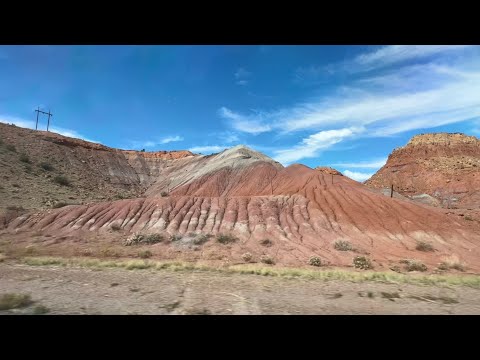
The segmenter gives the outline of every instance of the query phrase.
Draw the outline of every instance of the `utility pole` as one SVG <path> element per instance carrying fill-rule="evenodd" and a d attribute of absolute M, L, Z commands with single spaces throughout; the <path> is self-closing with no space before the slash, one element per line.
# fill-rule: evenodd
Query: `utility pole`
<path fill-rule="evenodd" d="M 50 111 L 49 109 L 48 116 L 47 131 L 48 132 L 50 119 L 51 115 L 53 118 L 53 116 L 50 112 Z"/>
<path fill-rule="evenodd" d="M 36 125 L 36 131 L 38 128 L 38 119 L 39 113 L 41 113 L 47 115 L 48 115 L 47 132 L 49 128 L 50 117 L 52 116 L 53 118 L 53 114 L 50 113 L 50 109 L 48 112 L 48 113 L 41 110 L 37 106 L 37 110 L 34 111 L 37 112 Z"/>
<path fill-rule="evenodd" d="M 391 192 L 390 197 L 393 198 L 393 183 L 391 186 Z"/>
<path fill-rule="evenodd" d="M 37 112 L 36 119 L 36 131 L 38 128 L 38 118 L 40 111 L 38 106 L 36 111 L 35 109 L 35 112 Z"/>

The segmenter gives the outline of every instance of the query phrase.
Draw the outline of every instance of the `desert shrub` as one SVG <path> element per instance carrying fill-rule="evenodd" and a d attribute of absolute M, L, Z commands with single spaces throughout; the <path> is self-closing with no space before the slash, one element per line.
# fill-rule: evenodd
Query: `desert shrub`
<path fill-rule="evenodd" d="M 401 262 L 405 264 L 405 270 L 410 271 L 420 271 L 422 272 L 427 271 L 427 266 L 419 261 L 417 260 L 404 260 Z"/>
<path fill-rule="evenodd" d="M 25 307 L 28 306 L 34 302 L 31 299 L 30 295 L 21 294 L 7 293 L 9 294 L 5 294 L 0 297 L 0 310 L 6 310 Z"/>
<path fill-rule="evenodd" d="M 145 149 L 141 149 L 143 150 L 140 150 L 140 152 L 145 152 Z"/>
<path fill-rule="evenodd" d="M 243 254 L 242 255 L 242 259 L 246 262 L 251 262 L 253 258 L 252 254 L 248 252 Z"/>
<path fill-rule="evenodd" d="M 221 243 L 222 244 L 226 244 L 235 242 L 239 239 L 238 238 L 232 235 L 228 234 L 218 234 L 216 238 L 217 242 Z"/>
<path fill-rule="evenodd" d="M 195 238 L 194 237 L 193 243 L 196 245 L 201 245 L 207 242 L 212 235 L 203 235 L 203 234 L 199 236 Z"/>
<path fill-rule="evenodd" d="M 163 241 L 164 241 L 164 236 L 160 234 L 147 234 L 142 241 L 143 242 L 148 244 L 152 244 L 159 243 Z"/>
<path fill-rule="evenodd" d="M 26 163 L 30 163 L 30 159 L 29 159 L 28 155 L 24 154 L 26 153 L 21 153 L 23 154 L 20 154 L 19 159 L 22 162 Z"/>
<path fill-rule="evenodd" d="M 20 185 L 17 183 L 13 183 L 12 186 L 16 188 L 20 188 Z"/>
<path fill-rule="evenodd" d="M 273 242 L 269 239 L 262 239 L 260 242 L 260 244 L 266 247 L 269 247 L 273 245 Z"/>
<path fill-rule="evenodd" d="M 353 249 L 353 247 L 350 242 L 343 240 L 339 240 L 334 243 L 334 249 L 341 251 L 352 251 Z"/>
<path fill-rule="evenodd" d="M 12 206 L 7 206 L 7 210 L 19 212 L 22 212 L 26 210 L 21 206 L 18 206 L 10 205 Z"/>
<path fill-rule="evenodd" d="M 46 314 L 50 312 L 50 309 L 48 307 L 41 305 L 37 305 L 33 310 L 33 314 L 36 315 L 42 315 Z"/>
<path fill-rule="evenodd" d="M 125 240 L 124 245 L 127 246 L 139 244 L 144 238 L 144 235 L 136 233 L 133 234 Z"/>
<path fill-rule="evenodd" d="M 465 217 L 464 215 L 464 219 L 468 221 L 473 221 L 473 219 L 470 215 L 466 215 Z"/>
<path fill-rule="evenodd" d="M 370 260 L 366 257 L 362 256 L 355 256 L 353 260 L 353 264 L 355 268 L 366 270 L 368 269 L 372 269 L 373 267 Z"/>
<path fill-rule="evenodd" d="M 172 234 L 169 239 L 172 242 L 178 241 L 182 239 L 182 236 L 178 235 Z"/>
<path fill-rule="evenodd" d="M 30 164 L 27 164 L 25 167 L 25 171 L 28 173 L 31 173 L 32 172 L 32 168 Z"/>
<path fill-rule="evenodd" d="M 121 230 L 121 225 L 119 224 L 112 224 L 110 227 L 110 229 L 114 231 L 118 231 Z"/>
<path fill-rule="evenodd" d="M 163 197 L 167 197 L 169 194 L 167 192 L 163 191 L 161 193 L 162 198 Z"/>
<path fill-rule="evenodd" d="M 57 176 L 52 180 L 56 183 L 63 186 L 69 186 L 71 185 L 69 179 L 64 176 L 58 175 L 60 176 Z"/>
<path fill-rule="evenodd" d="M 16 147 L 14 146 L 15 145 L 10 144 L 6 145 L 6 149 L 13 152 L 16 152 Z"/>
<path fill-rule="evenodd" d="M 146 259 L 152 257 L 152 255 L 153 255 L 151 251 L 147 250 L 143 251 L 140 251 L 138 254 L 139 257 L 143 259 Z"/>
<path fill-rule="evenodd" d="M 443 270 L 448 270 L 453 269 L 464 272 L 466 267 L 465 263 L 461 262 L 459 258 L 455 255 L 453 255 L 444 259 L 444 261 L 439 265 L 438 269 Z"/>
<path fill-rule="evenodd" d="M 267 255 L 263 255 L 260 257 L 260 261 L 263 263 L 268 264 L 275 264 L 275 262 L 273 258 L 271 256 Z"/>
<path fill-rule="evenodd" d="M 39 167 L 46 171 L 53 171 L 54 169 L 52 165 L 46 162 L 43 162 L 39 164 Z"/>
<path fill-rule="evenodd" d="M 310 256 L 309 262 L 308 260 L 309 265 L 320 267 L 322 264 L 321 260 L 320 258 L 316 256 L 312 256 L 311 258 Z"/>
<path fill-rule="evenodd" d="M 122 194 L 115 194 L 113 197 L 114 200 L 119 200 L 128 198 L 124 195 Z"/>
<path fill-rule="evenodd" d="M 429 243 L 424 241 L 418 241 L 416 246 L 416 250 L 420 251 L 429 252 L 433 252 L 434 250 L 433 246 Z"/>

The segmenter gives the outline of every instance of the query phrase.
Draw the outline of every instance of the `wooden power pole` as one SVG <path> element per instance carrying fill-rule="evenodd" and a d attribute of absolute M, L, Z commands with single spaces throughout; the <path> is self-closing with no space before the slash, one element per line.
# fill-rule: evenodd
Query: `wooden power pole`
<path fill-rule="evenodd" d="M 34 111 L 37 112 L 36 123 L 36 131 L 38 128 L 38 121 L 39 113 L 41 113 L 47 115 L 48 115 L 47 132 L 49 129 L 50 117 L 52 116 L 53 118 L 53 114 L 50 113 L 50 109 L 48 112 L 48 113 L 41 110 L 37 106 L 37 110 Z"/>

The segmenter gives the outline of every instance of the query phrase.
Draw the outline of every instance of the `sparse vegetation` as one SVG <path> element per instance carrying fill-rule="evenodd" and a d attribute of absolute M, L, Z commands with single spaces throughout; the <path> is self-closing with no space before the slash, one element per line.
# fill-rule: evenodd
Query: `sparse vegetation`
<path fill-rule="evenodd" d="M 374 298 L 374 293 L 369 291 L 367 294 L 368 297 L 370 298 Z"/>
<path fill-rule="evenodd" d="M 398 284 L 402 283 L 426 285 L 436 285 L 465 286 L 480 289 L 480 275 L 447 275 L 401 274 L 389 272 L 376 272 L 372 271 L 356 272 L 341 269 L 323 270 L 314 270 L 294 268 L 270 267 L 264 267 L 260 265 L 248 264 L 229 266 L 209 266 L 201 264 L 176 261 L 157 261 L 133 260 L 129 261 L 119 260 L 105 260 L 85 258 L 28 257 L 27 257 L 22 260 L 25 264 L 32 266 L 67 266 L 91 268 L 101 268 L 152 269 L 160 270 L 167 269 L 177 271 L 188 270 L 215 271 L 283 277 L 289 278 L 294 277 L 309 279 L 327 280 L 338 280 L 358 282 L 377 282 Z"/>
<path fill-rule="evenodd" d="M 433 252 L 434 250 L 433 246 L 429 243 L 424 241 L 418 241 L 416 246 L 416 250 L 420 251 L 429 252 Z"/>
<path fill-rule="evenodd" d="M 242 255 L 242 259 L 246 262 L 251 262 L 253 258 L 252 254 L 248 252 L 243 254 Z"/>
<path fill-rule="evenodd" d="M 320 267 L 322 264 L 322 263 L 320 258 L 316 256 L 312 256 L 312 258 L 311 256 L 308 262 L 310 264 L 308 265 Z"/>
<path fill-rule="evenodd" d="M 113 224 L 110 227 L 111 230 L 116 231 L 120 231 L 121 229 L 121 225 L 117 223 Z"/>
<path fill-rule="evenodd" d="M 164 241 L 164 236 L 160 234 L 156 234 L 156 233 L 154 234 L 149 234 L 144 237 L 143 242 L 147 244 L 154 244 L 159 243 Z"/>
<path fill-rule="evenodd" d="M 355 256 L 353 260 L 353 264 L 355 268 L 366 270 L 374 268 L 373 267 L 370 260 L 366 257 L 362 256 Z"/>
<path fill-rule="evenodd" d="M 120 200 L 128 198 L 128 197 L 123 194 L 115 194 L 113 197 L 114 200 Z"/>
<path fill-rule="evenodd" d="M 43 162 L 39 164 L 39 167 L 46 171 L 53 171 L 54 169 L 52 165 L 46 162 Z"/>
<path fill-rule="evenodd" d="M 172 234 L 169 239 L 171 242 L 175 242 L 181 240 L 182 238 L 182 236 L 177 234 Z"/>
<path fill-rule="evenodd" d="M 201 245 L 207 242 L 212 235 L 210 234 L 206 235 L 202 234 L 194 238 L 193 243 L 196 245 Z"/>
<path fill-rule="evenodd" d="M 260 261 L 263 263 L 271 265 L 275 264 L 275 262 L 273 258 L 271 256 L 267 255 L 263 255 L 260 257 Z"/>
<path fill-rule="evenodd" d="M 391 293 L 385 292 L 381 292 L 382 298 L 385 298 L 391 301 L 396 301 L 393 299 L 400 298 L 400 295 L 396 292 Z"/>
<path fill-rule="evenodd" d="M 22 162 L 26 163 L 30 163 L 30 159 L 29 159 L 28 155 L 24 154 L 26 153 L 21 153 L 23 154 L 20 154 L 19 159 Z"/>
<path fill-rule="evenodd" d="M 353 251 L 353 247 L 350 242 L 343 240 L 339 240 L 334 243 L 334 249 L 335 249 L 339 251 Z"/>
<path fill-rule="evenodd" d="M 441 270 L 447 270 L 454 269 L 461 272 L 465 271 L 466 267 L 465 263 L 461 262 L 459 258 L 457 256 L 453 255 L 444 259 L 444 261 L 439 265 L 438 269 Z"/>
<path fill-rule="evenodd" d="M 405 270 L 410 271 L 408 272 L 415 271 L 420 271 L 422 272 L 427 271 L 427 266 L 419 261 L 417 260 L 410 259 L 408 260 L 402 260 L 401 263 L 405 264 Z"/>
<path fill-rule="evenodd" d="M 42 305 L 38 305 L 34 307 L 33 312 L 34 315 L 42 315 L 46 314 L 50 312 L 50 309 L 47 307 Z"/>
<path fill-rule="evenodd" d="M 54 177 L 53 181 L 58 184 L 64 186 L 71 186 L 71 184 L 68 178 L 64 177 L 66 176 L 59 175 L 59 176 Z"/>
<path fill-rule="evenodd" d="M 0 298 L 0 310 L 6 310 L 26 307 L 32 304 L 33 302 L 31 299 L 30 295 L 22 294 L 9 293 L 2 295 Z"/>
<path fill-rule="evenodd" d="M 260 244 L 266 247 L 270 247 L 274 244 L 273 243 L 270 239 L 262 239 L 260 242 Z"/>
<path fill-rule="evenodd" d="M 238 238 L 232 235 L 228 234 L 218 234 L 216 238 L 217 242 L 221 243 L 222 244 L 227 244 L 232 243 L 238 241 Z"/>
<path fill-rule="evenodd" d="M 10 151 L 15 152 L 16 152 L 16 147 L 14 145 L 10 144 L 7 144 L 5 148 Z"/>
<path fill-rule="evenodd" d="M 7 210 L 19 212 L 22 212 L 26 210 L 21 206 L 18 206 L 10 205 L 12 206 L 7 206 Z"/>
<path fill-rule="evenodd" d="M 473 221 L 473 218 L 469 215 L 465 215 L 464 218 L 465 220 L 469 221 Z"/>
<path fill-rule="evenodd" d="M 138 255 L 140 258 L 145 259 L 149 258 L 153 256 L 152 252 L 148 250 L 143 250 L 145 251 L 140 251 L 138 254 Z"/>
<path fill-rule="evenodd" d="M 421 296 L 419 296 L 411 295 L 410 298 L 421 301 L 431 301 L 435 302 L 440 301 L 444 304 L 454 304 L 459 303 L 459 301 L 453 298 L 445 296 L 437 297 L 429 295 Z"/>
<path fill-rule="evenodd" d="M 136 245 L 141 243 L 148 244 L 153 244 L 158 243 L 164 241 L 164 236 L 160 234 L 148 234 L 146 235 L 142 234 L 136 233 L 128 237 L 124 243 L 125 246 Z"/>
<path fill-rule="evenodd" d="M 166 191 L 162 191 L 160 195 L 162 196 L 160 197 L 167 197 L 169 195 Z"/>
<path fill-rule="evenodd" d="M 14 183 L 13 182 L 12 187 L 19 188 L 20 188 L 20 185 L 18 183 Z"/>

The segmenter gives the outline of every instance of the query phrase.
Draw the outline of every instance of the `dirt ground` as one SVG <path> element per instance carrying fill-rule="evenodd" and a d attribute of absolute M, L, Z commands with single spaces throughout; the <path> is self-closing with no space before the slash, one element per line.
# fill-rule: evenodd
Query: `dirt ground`
<path fill-rule="evenodd" d="M 47 266 L 38 267 L 12 263 L 1 263 L 0 268 L 0 296 L 8 293 L 29 294 L 35 303 L 27 308 L 0 311 L 0 314 L 32 314 L 35 306 L 42 305 L 48 309 L 48 314 L 255 314 L 480 314 L 480 289 L 459 286 L 445 287 L 365 282 L 328 281 L 296 279 L 251 275 L 196 271 L 144 270 L 105 269 L 101 270 Z"/>

